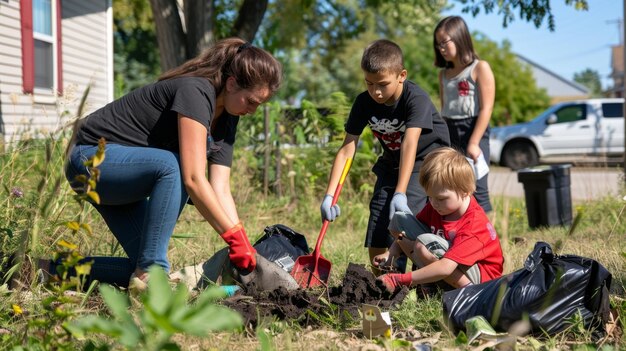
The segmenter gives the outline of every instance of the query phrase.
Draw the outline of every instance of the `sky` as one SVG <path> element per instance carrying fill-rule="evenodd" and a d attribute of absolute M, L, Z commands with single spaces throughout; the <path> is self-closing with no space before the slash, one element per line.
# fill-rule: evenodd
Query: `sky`
<path fill-rule="evenodd" d="M 612 81 L 609 77 L 611 70 L 611 46 L 619 44 L 624 35 L 623 27 L 617 22 L 623 20 L 623 0 L 588 0 L 589 11 L 576 11 L 573 6 L 565 6 L 565 0 L 552 0 L 551 4 L 555 22 L 555 29 L 552 33 L 548 28 L 546 19 L 538 29 L 533 23 L 520 20 L 516 11 L 516 19 L 503 29 L 502 22 L 503 16 L 493 12 L 487 15 L 482 12 L 475 17 L 461 12 L 462 7 L 460 3 L 452 1 L 453 8 L 443 13 L 445 15 L 458 15 L 463 16 L 471 32 L 479 31 L 495 42 L 501 43 L 505 39 L 510 42 L 512 51 L 572 81 L 574 74 L 589 68 L 598 72 L 601 78 L 603 89 L 612 86 Z"/>

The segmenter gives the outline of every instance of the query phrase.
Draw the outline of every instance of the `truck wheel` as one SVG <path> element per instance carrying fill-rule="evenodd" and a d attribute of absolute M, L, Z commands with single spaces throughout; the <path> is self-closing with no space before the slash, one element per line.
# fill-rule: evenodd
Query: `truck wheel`
<path fill-rule="evenodd" d="M 538 163 L 538 154 L 534 147 L 530 143 L 521 141 L 515 141 L 506 146 L 503 152 L 502 161 L 503 165 L 512 169 L 512 170 L 516 170 L 537 165 Z"/>

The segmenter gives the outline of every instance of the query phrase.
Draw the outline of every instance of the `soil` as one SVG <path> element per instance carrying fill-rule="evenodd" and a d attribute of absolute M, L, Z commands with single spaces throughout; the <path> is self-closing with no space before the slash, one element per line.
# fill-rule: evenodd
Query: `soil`
<path fill-rule="evenodd" d="M 375 276 L 364 265 L 350 263 L 347 269 L 342 283 L 338 286 L 319 289 L 299 289 L 290 291 L 282 287 L 272 291 L 258 291 L 253 284 L 243 287 L 242 293 L 223 300 L 223 304 L 237 311 L 243 316 L 246 326 L 255 327 L 260 319 L 272 316 L 282 320 L 293 320 L 299 322 L 303 326 L 320 324 L 322 319 L 327 318 L 331 321 L 337 322 L 337 318 L 351 318 L 355 321 L 359 316 L 359 312 L 362 304 L 370 304 L 378 306 L 384 309 L 389 309 L 401 303 L 409 292 L 408 288 L 397 289 L 393 294 L 388 293 L 376 280 Z"/>

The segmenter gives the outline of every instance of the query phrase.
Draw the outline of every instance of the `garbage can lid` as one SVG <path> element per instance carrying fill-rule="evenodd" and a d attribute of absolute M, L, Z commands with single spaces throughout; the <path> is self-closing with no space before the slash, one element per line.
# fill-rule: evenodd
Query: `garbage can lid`
<path fill-rule="evenodd" d="M 533 181 L 547 181 L 551 183 L 556 181 L 560 184 L 569 184 L 569 177 L 571 164 L 557 164 L 553 165 L 542 165 L 518 170 L 518 182 Z"/>
<path fill-rule="evenodd" d="M 520 173 L 534 173 L 551 172 L 551 166 L 547 165 L 540 165 L 542 166 L 537 166 L 521 169 L 516 172 Z"/>
<path fill-rule="evenodd" d="M 518 173 L 529 173 L 546 172 L 561 171 L 567 169 L 568 169 L 573 165 L 569 164 L 556 164 L 552 165 L 543 165 L 526 168 L 518 170 Z"/>

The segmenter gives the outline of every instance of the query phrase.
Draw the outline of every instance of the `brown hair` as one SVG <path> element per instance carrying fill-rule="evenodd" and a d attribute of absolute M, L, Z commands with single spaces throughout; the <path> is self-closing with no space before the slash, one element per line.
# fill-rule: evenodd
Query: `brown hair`
<path fill-rule="evenodd" d="M 272 94 L 279 88 L 282 78 L 282 71 L 281 64 L 268 52 L 252 45 L 239 38 L 227 38 L 219 41 L 194 58 L 160 76 L 159 81 L 179 77 L 203 77 L 209 80 L 218 95 L 223 89 L 227 78 L 231 76 L 235 78 L 238 86 L 243 89 L 248 89 L 267 86 Z"/>
<path fill-rule="evenodd" d="M 447 34 L 455 45 L 462 64 L 465 66 L 471 63 L 479 58 L 474 49 L 471 36 L 464 20 L 458 16 L 449 16 L 441 20 L 436 27 L 433 33 L 433 46 L 435 53 L 435 66 L 442 68 L 451 68 L 453 67 L 452 63 L 445 60 L 442 55 L 438 47 L 436 36 L 437 33 L 441 31 Z"/>
<path fill-rule="evenodd" d="M 476 189 L 474 172 L 473 168 L 463 154 L 456 150 L 450 147 L 442 147 L 431 152 L 426 156 L 420 169 L 419 180 L 420 185 L 428 192 L 433 186 L 440 186 L 444 188 L 455 192 L 460 195 L 467 194 L 473 194 Z"/>
<path fill-rule="evenodd" d="M 363 71 L 370 73 L 381 73 L 386 72 L 398 74 L 404 69 L 403 54 L 401 48 L 395 43 L 389 40 L 381 39 L 370 43 L 365 49 L 361 61 L 361 67 Z"/>

